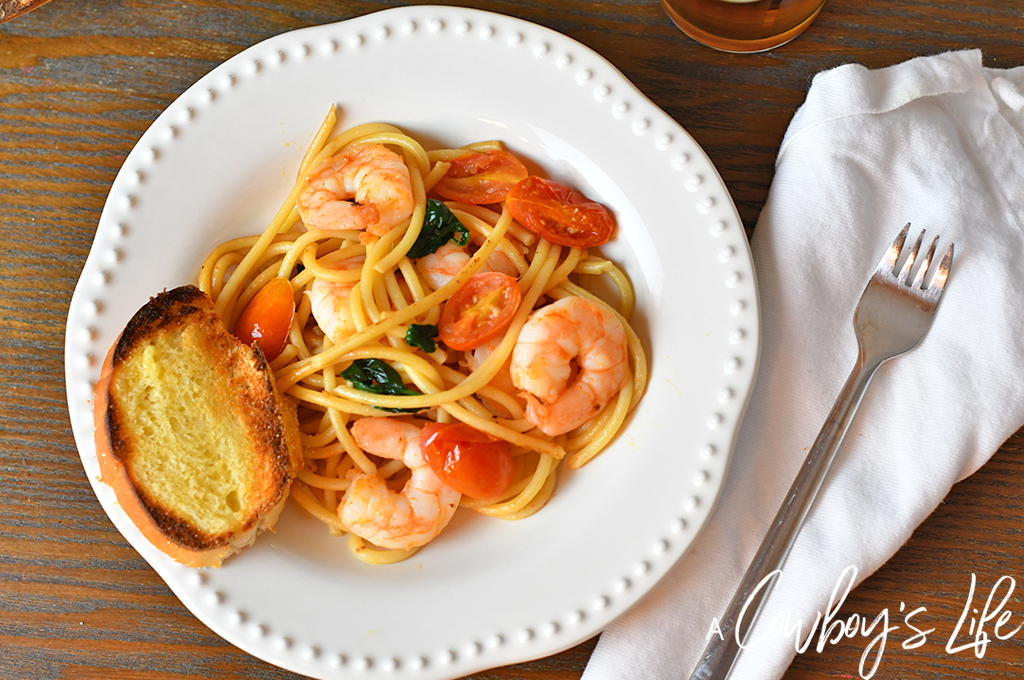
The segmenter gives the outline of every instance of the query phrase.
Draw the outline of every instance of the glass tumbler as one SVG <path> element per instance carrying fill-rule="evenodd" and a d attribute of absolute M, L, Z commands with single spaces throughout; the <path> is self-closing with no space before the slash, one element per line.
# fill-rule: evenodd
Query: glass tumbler
<path fill-rule="evenodd" d="M 731 52 L 755 52 L 768 50 L 788 42 L 805 30 L 813 21 L 823 7 L 825 0 L 661 0 L 662 5 L 669 16 L 683 31 L 696 40 L 714 48 Z"/>

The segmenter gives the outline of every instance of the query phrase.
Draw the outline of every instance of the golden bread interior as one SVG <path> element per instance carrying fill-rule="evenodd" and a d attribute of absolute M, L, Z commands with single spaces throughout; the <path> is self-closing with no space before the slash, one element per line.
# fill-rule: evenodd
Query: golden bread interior
<path fill-rule="evenodd" d="M 227 332 L 206 296 L 189 286 L 155 297 L 127 326 L 112 354 L 106 421 L 111 452 L 122 467 L 143 506 L 165 537 L 194 552 L 229 546 L 236 549 L 253 541 L 258 530 L 272 526 L 302 459 L 293 405 L 280 397 L 261 351 L 247 347 Z"/>

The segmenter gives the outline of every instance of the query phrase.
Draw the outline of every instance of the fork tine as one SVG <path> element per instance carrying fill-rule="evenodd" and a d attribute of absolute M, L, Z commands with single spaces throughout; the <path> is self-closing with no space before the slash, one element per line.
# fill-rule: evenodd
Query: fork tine
<path fill-rule="evenodd" d="M 876 273 L 885 273 L 891 275 L 895 273 L 895 264 L 902 250 L 911 224 L 908 222 L 897 236 L 883 257 L 876 269 Z"/>
<path fill-rule="evenodd" d="M 948 277 L 954 252 L 954 244 L 951 243 L 949 248 L 943 258 L 930 288 L 941 294 Z"/>
<path fill-rule="evenodd" d="M 912 287 L 918 288 L 923 290 L 926 288 L 924 281 L 937 247 L 939 236 L 936 236 L 932 242 L 930 247 L 918 270 L 913 282 Z"/>
<path fill-rule="evenodd" d="M 913 247 L 898 276 L 898 283 L 906 285 L 909 285 L 908 281 L 910 273 L 922 243 L 925 231 L 922 230 Z"/>

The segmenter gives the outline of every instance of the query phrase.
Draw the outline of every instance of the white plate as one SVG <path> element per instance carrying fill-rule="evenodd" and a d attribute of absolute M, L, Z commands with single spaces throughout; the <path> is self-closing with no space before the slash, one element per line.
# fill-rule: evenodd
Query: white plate
<path fill-rule="evenodd" d="M 556 653 L 594 635 L 648 592 L 692 543 L 715 501 L 756 368 L 759 318 L 754 274 L 742 225 L 717 171 L 691 137 L 597 54 L 556 32 L 515 19 L 459 7 L 404 7 L 277 36 L 239 54 L 205 76 L 165 110 L 129 154 L 110 191 L 85 268 L 70 306 L 66 345 L 66 375 L 71 422 L 84 466 L 101 503 L 116 526 L 198 618 L 228 641 L 266 661 L 315 678 L 447 678 Z M 224 239 L 261 232 L 289 190 L 303 151 L 333 101 L 340 106 L 343 127 L 366 121 L 390 121 L 429 144 L 455 145 L 496 137 L 551 176 L 605 202 L 618 216 L 618 236 L 602 251 L 626 267 L 637 289 L 638 309 L 633 322 L 648 347 L 652 375 L 645 398 L 613 445 L 582 471 L 562 474 L 556 495 L 540 513 L 522 522 L 502 522 L 463 511 L 441 537 L 407 562 L 387 567 L 369 567 L 350 557 L 343 540 L 329 538 L 323 526 L 289 506 L 277 529 L 217 570 L 190 570 L 171 561 L 144 540 L 97 477 L 90 395 L 106 350 L 132 314 L 158 291 L 194 281 L 204 254 Z"/>

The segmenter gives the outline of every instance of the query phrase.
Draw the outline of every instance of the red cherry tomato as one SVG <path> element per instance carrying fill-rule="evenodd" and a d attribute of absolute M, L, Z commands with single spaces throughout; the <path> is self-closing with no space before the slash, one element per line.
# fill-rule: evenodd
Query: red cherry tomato
<path fill-rule="evenodd" d="M 607 208 L 578 192 L 551 181 L 535 176 L 530 176 L 510 189 L 505 200 L 510 213 L 524 227 L 553 243 L 580 248 L 587 248 L 601 245 L 608 241 L 614 229 L 614 220 Z"/>
<path fill-rule="evenodd" d="M 446 424 L 432 423 L 425 426 L 421 443 L 421 448 L 425 459 L 433 471 L 445 484 L 470 497 L 488 501 L 496 500 L 509 488 L 514 476 L 514 465 L 508 442 L 496 439 L 468 425 L 460 423 Z"/>
<path fill-rule="evenodd" d="M 457 158 L 451 161 L 451 167 L 446 174 L 434 187 L 434 191 L 444 198 L 474 204 L 488 204 L 501 202 L 511 187 L 528 176 L 528 170 L 516 157 L 506 151 L 492 150 L 481 153 L 472 153 Z"/>
<path fill-rule="evenodd" d="M 486 272 L 474 276 L 447 301 L 438 321 L 439 338 L 449 347 L 456 350 L 471 350 L 483 344 L 503 331 L 512 320 L 521 301 L 521 295 L 518 283 L 513 277 L 497 272 Z"/>
<path fill-rule="evenodd" d="M 245 344 L 250 346 L 257 341 L 267 360 L 271 361 L 279 355 L 286 345 L 292 324 L 295 309 L 293 289 L 289 281 L 283 278 L 275 278 L 268 283 L 256 294 L 243 311 L 236 324 L 235 335 Z"/>

